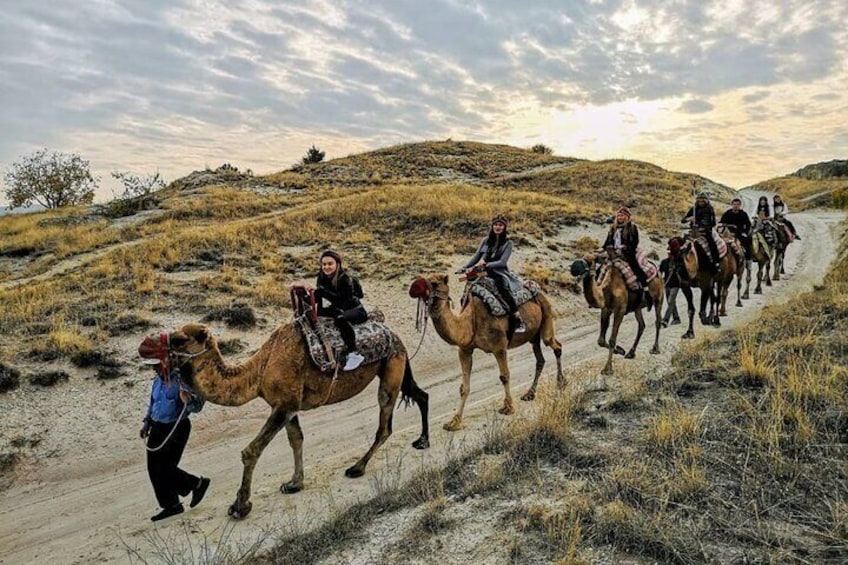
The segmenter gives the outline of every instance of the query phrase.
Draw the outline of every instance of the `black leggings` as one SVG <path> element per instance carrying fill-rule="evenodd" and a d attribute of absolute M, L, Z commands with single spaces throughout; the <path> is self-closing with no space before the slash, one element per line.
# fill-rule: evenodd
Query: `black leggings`
<path fill-rule="evenodd" d="M 356 350 L 355 333 L 352 324 L 360 324 L 366 321 L 368 317 L 366 310 L 361 304 L 355 308 L 344 311 L 337 308 L 319 308 L 319 315 L 333 318 L 336 326 L 339 330 L 348 352 Z"/>
<path fill-rule="evenodd" d="M 199 485 L 200 478 L 179 468 L 179 463 L 190 434 L 191 426 L 190 422 L 186 417 L 177 424 L 173 434 L 161 449 L 154 451 L 147 451 L 147 468 L 150 480 L 159 505 L 163 508 L 170 508 L 177 505 L 180 501 L 179 496 L 186 496 Z M 161 423 L 153 421 L 151 425 L 148 443 L 151 448 L 159 447 L 174 427 L 174 423 Z"/>
<path fill-rule="evenodd" d="M 710 260 L 714 262 L 718 262 L 720 261 L 718 249 L 712 233 L 712 228 L 702 228 L 701 233 L 706 239 L 709 249 L 711 255 Z"/>
<path fill-rule="evenodd" d="M 511 291 L 509 282 L 505 276 L 493 275 L 491 277 L 509 310 L 508 314 L 513 314 L 517 312 L 518 308 Z"/>
<path fill-rule="evenodd" d="M 639 263 L 637 258 L 636 258 L 635 254 L 624 254 L 624 257 L 630 266 L 636 276 L 638 281 L 643 285 L 647 284 L 647 275 Z"/>

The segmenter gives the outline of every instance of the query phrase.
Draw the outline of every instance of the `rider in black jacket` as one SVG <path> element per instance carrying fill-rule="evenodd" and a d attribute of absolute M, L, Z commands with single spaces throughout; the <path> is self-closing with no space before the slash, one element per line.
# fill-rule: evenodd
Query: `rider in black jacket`
<path fill-rule="evenodd" d="M 734 198 L 731 202 L 731 208 L 726 211 L 721 218 L 720 223 L 729 226 L 733 226 L 734 235 L 739 239 L 743 246 L 746 260 L 750 260 L 752 251 L 751 246 L 751 234 L 752 226 L 750 218 L 747 213 L 742 208 L 742 201 L 738 198 Z"/>
<path fill-rule="evenodd" d="M 681 221 L 684 224 L 688 223 L 700 233 L 706 239 L 709 249 L 711 255 L 710 259 L 714 262 L 711 266 L 713 270 L 718 270 L 719 264 L 719 257 L 717 246 L 713 236 L 713 229 L 716 225 L 716 219 L 715 212 L 709 201 L 709 195 L 705 192 L 697 194 L 695 204 L 687 213 Z"/>

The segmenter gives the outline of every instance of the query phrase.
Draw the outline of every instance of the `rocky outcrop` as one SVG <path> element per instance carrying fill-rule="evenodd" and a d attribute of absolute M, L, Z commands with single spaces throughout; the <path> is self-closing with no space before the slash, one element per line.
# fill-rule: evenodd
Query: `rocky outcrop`
<path fill-rule="evenodd" d="M 827 162 L 822 162 L 805 166 L 794 173 L 790 176 L 798 177 L 810 180 L 819 180 L 835 178 L 848 177 L 848 160 L 832 160 Z"/>

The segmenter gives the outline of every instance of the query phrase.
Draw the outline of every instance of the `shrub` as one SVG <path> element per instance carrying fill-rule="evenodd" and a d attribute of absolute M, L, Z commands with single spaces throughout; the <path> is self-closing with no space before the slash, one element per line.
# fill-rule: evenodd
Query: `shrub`
<path fill-rule="evenodd" d="M 60 382 L 69 380 L 69 375 L 63 371 L 50 371 L 33 374 L 29 378 L 29 382 L 34 385 L 48 387 L 53 386 Z"/>
<path fill-rule="evenodd" d="M 18 388 L 20 384 L 20 372 L 15 368 L 6 366 L 5 364 L 0 363 L 0 392 L 6 392 Z"/>

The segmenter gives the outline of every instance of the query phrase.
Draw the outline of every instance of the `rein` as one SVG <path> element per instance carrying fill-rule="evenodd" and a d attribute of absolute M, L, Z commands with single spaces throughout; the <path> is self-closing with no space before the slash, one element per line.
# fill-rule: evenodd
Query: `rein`
<path fill-rule="evenodd" d="M 146 450 L 149 452 L 155 452 L 161 450 L 167 443 L 170 439 L 174 433 L 177 427 L 182 420 L 187 408 L 187 404 L 183 402 L 183 407 L 178 418 L 175 422 L 169 433 L 159 446 L 152 448 L 146 445 Z"/>

